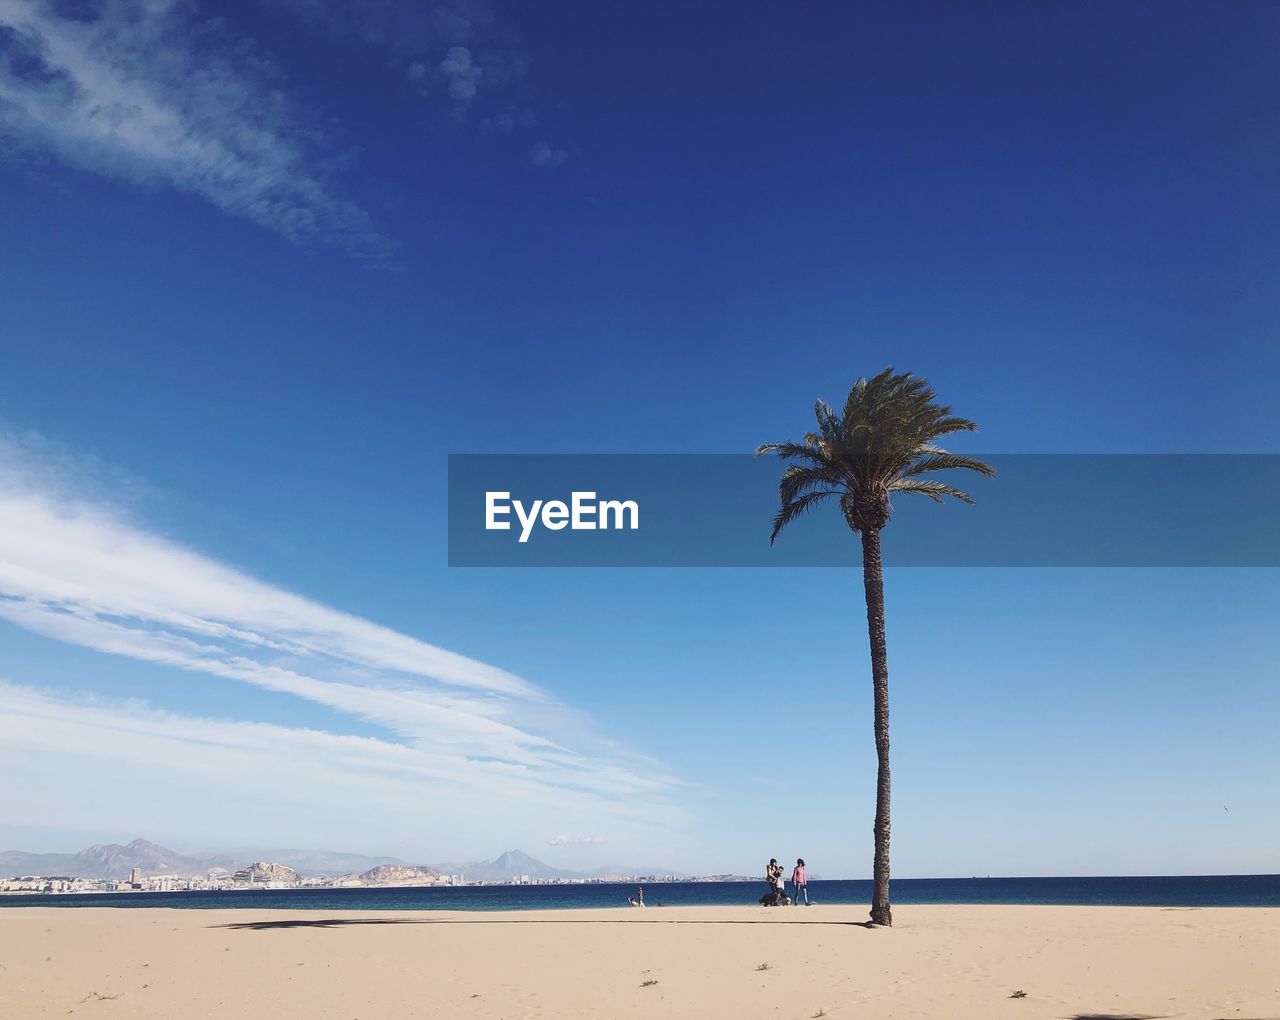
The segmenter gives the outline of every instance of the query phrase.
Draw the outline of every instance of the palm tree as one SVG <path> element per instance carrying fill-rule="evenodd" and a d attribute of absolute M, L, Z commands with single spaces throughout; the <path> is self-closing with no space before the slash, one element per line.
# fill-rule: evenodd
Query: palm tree
<path fill-rule="evenodd" d="M 757 456 L 773 452 L 790 462 L 779 483 L 780 508 L 774 519 L 771 544 L 789 523 L 829 497 L 834 497 L 849 528 L 861 538 L 865 594 L 874 694 L 874 731 L 878 762 L 871 922 L 876 925 L 892 925 L 889 891 L 890 801 L 888 682 L 880 533 L 891 517 L 890 493 L 920 493 L 941 504 L 947 496 L 972 504 L 971 496 L 942 481 L 921 477 L 933 471 L 968 469 L 990 477 L 995 469 L 974 458 L 949 453 L 934 444 L 949 433 L 977 430 L 976 422 L 951 415 L 951 408 L 935 403 L 935 391 L 921 378 L 887 368 L 870 379 L 859 379 L 852 387 L 840 416 L 823 400 L 816 402 L 817 431 L 805 434 L 803 442 L 768 443 L 757 448 Z"/>

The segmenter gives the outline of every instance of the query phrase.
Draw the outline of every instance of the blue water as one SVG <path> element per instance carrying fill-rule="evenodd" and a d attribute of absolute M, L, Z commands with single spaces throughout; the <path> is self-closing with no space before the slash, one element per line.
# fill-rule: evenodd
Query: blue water
<path fill-rule="evenodd" d="M 34 905 L 71 907 L 92 906 L 204 908 L 244 908 L 306 910 L 506 910 L 623 907 L 636 887 L 632 884 L 595 884 L 591 885 L 499 886 L 423 888 L 365 888 L 60 895 L 45 894 L 0 896 L 0 907 Z M 1238 876 L 945 879 L 896 879 L 891 885 L 894 904 L 1018 904 L 1189 907 L 1237 907 L 1280 906 L 1280 875 Z M 660 883 L 645 886 L 646 902 L 650 907 L 694 905 L 753 905 L 766 888 L 762 882 Z M 820 904 L 869 904 L 872 882 L 864 880 L 817 881 L 810 882 L 810 899 Z"/>

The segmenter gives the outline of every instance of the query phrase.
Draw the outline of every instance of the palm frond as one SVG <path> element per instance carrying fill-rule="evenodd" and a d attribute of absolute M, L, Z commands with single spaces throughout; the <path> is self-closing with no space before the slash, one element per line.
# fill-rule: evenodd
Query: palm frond
<path fill-rule="evenodd" d="M 929 439 L 935 439 L 959 431 L 977 431 L 978 427 L 977 423 L 969 419 L 949 415 L 950 408 L 946 408 L 947 415 L 939 417 L 931 426 Z"/>
<path fill-rule="evenodd" d="M 964 455 L 954 454 L 939 450 L 926 456 L 920 457 L 898 475 L 903 479 L 934 471 L 958 469 L 972 470 L 986 477 L 992 477 L 996 472 L 994 468 L 982 461 Z"/>
<path fill-rule="evenodd" d="M 755 456 L 760 456 L 775 453 L 784 459 L 798 458 L 807 460 L 815 464 L 821 464 L 825 462 L 820 450 L 806 443 L 785 442 L 761 444 L 755 451 Z"/>
<path fill-rule="evenodd" d="M 787 504 L 816 488 L 836 489 L 839 485 L 839 478 L 830 468 L 819 468 L 792 464 L 784 473 L 779 483 L 779 498 L 781 504 Z"/>
<path fill-rule="evenodd" d="M 944 502 L 943 497 L 948 496 L 971 505 L 976 501 L 969 495 L 963 491 L 940 481 L 901 478 L 889 483 L 888 488 L 895 492 L 914 492 L 923 494 L 939 503 Z"/>
<path fill-rule="evenodd" d="M 779 511 L 775 516 L 770 541 L 771 546 L 781 531 L 791 522 L 805 513 L 828 496 L 838 495 L 838 490 L 821 490 L 803 495 L 793 500 L 783 503 Z"/>

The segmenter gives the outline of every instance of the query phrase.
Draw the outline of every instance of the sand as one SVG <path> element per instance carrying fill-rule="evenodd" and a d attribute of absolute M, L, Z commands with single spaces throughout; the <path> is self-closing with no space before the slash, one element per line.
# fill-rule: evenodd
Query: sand
<path fill-rule="evenodd" d="M 988 906 L 897 906 L 893 929 L 867 929 L 865 906 L 802 908 L 665 908 L 507 913 L 295 911 L 0 907 L 0 1017 L 327 1017 L 553 1018 L 560 1017 L 797 1018 L 827 1017 L 1062 1018 L 1106 1017 L 1280 1018 L 1280 909 L 1196 909 Z"/>

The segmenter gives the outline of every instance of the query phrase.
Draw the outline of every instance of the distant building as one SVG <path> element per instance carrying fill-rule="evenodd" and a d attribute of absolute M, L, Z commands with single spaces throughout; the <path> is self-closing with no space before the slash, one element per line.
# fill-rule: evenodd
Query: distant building
<path fill-rule="evenodd" d="M 134 867 L 131 872 L 130 879 L 130 885 L 135 888 L 141 888 L 142 882 L 142 873 L 140 867 Z"/>

